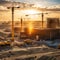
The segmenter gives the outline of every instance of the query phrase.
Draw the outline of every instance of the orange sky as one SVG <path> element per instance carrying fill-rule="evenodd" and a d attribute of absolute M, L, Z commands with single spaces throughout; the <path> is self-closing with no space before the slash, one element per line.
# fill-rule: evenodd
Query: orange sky
<path fill-rule="evenodd" d="M 16 21 L 21 19 L 19 18 L 23 18 L 23 20 L 29 20 L 36 21 L 34 20 L 38 21 L 41 21 L 41 14 L 39 15 L 35 15 L 25 16 L 23 12 L 24 11 L 16 10 L 15 9 L 14 16 L 14 20 Z M 0 21 L 6 20 L 4 21 L 10 21 L 11 19 L 11 11 L 0 11 Z M 44 20 L 45 20 L 50 17 L 53 18 L 60 18 L 60 12 L 56 13 L 58 12 L 49 12 L 48 14 L 44 14 Z"/>

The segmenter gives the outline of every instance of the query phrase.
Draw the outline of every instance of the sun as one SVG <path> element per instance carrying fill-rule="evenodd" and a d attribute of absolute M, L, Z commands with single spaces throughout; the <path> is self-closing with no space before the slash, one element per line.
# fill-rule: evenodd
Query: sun
<path fill-rule="evenodd" d="M 33 32 L 33 26 L 31 21 L 28 26 L 29 35 L 30 34 Z"/>

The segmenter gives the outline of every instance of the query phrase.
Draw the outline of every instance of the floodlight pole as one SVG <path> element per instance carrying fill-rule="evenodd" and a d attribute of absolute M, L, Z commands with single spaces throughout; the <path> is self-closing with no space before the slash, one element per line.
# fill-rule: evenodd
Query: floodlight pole
<path fill-rule="evenodd" d="M 14 43 L 14 7 L 11 7 L 12 11 L 12 40 Z"/>
<path fill-rule="evenodd" d="M 42 13 L 44 12 L 41 13 L 42 19 L 42 27 L 43 29 L 44 19 L 44 14 L 49 14 L 47 13 Z"/>
<path fill-rule="evenodd" d="M 21 31 L 22 33 L 23 25 L 23 19 L 21 17 Z"/>
<path fill-rule="evenodd" d="M 41 12 L 42 16 L 42 29 L 43 27 L 43 22 L 44 14 L 42 13 Z"/>
<path fill-rule="evenodd" d="M 20 21 L 20 25 L 21 23 L 20 27 L 20 31 L 19 34 L 20 32 L 20 36 L 21 38 L 21 34 L 23 27 L 23 20 L 21 16 Z"/>

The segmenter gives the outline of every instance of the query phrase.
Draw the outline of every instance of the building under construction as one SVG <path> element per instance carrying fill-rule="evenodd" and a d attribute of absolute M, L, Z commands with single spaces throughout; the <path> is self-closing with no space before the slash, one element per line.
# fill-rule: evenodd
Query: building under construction
<path fill-rule="evenodd" d="M 25 34 L 27 36 L 26 39 L 27 37 L 30 38 L 35 39 L 36 35 L 38 35 L 40 40 L 41 39 L 44 40 L 42 39 L 47 40 L 51 40 L 60 39 L 60 30 L 59 26 L 60 28 L 60 23 L 59 18 L 47 18 L 47 20 L 43 22 L 43 27 L 42 29 L 42 24 L 41 26 L 42 22 L 40 21 L 35 21 L 31 24 L 33 24 L 33 28 L 30 35 L 29 30 L 28 23 L 29 25 L 29 23 L 25 21 L 24 23 L 23 21 L 23 26 L 22 25 L 24 32 L 25 33 L 21 32 L 20 32 L 20 36 L 23 37 L 24 36 L 25 38 Z M 22 29 L 19 27 L 15 27 L 14 31 L 15 29 L 15 32 L 19 33 L 19 31 Z M 26 26 L 28 27 L 23 27 L 25 26 Z"/>

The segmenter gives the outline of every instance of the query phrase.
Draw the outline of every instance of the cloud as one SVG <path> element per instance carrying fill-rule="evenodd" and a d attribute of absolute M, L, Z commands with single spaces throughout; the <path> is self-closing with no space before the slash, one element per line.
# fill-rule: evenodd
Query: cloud
<path fill-rule="evenodd" d="M 1 1 L 6 1 L 4 0 L 0 0 Z"/>
<path fill-rule="evenodd" d="M 7 7 L 1 6 L 0 5 L 0 10 L 7 10 Z"/>
<path fill-rule="evenodd" d="M 11 2 L 9 3 L 10 2 L 6 3 L 3 2 L 4 1 L 15 1 L 24 2 L 32 4 L 32 3 L 36 5 L 33 6 L 37 7 L 35 6 L 43 8 L 42 7 L 44 8 L 47 7 L 52 9 L 53 8 L 60 8 L 60 5 L 55 3 L 59 1 L 57 0 L 51 0 L 53 1 L 49 0 L 0 0 L 0 2 L 1 2 L 3 3 L 1 4 L 0 5 L 7 6 L 5 7 L 11 6 Z M 55 1 L 55 2 L 54 3 L 54 1 Z M 22 4 L 22 6 L 23 6 L 23 5 Z M 0 7 L 0 9 L 1 9 L 1 8 Z"/>

